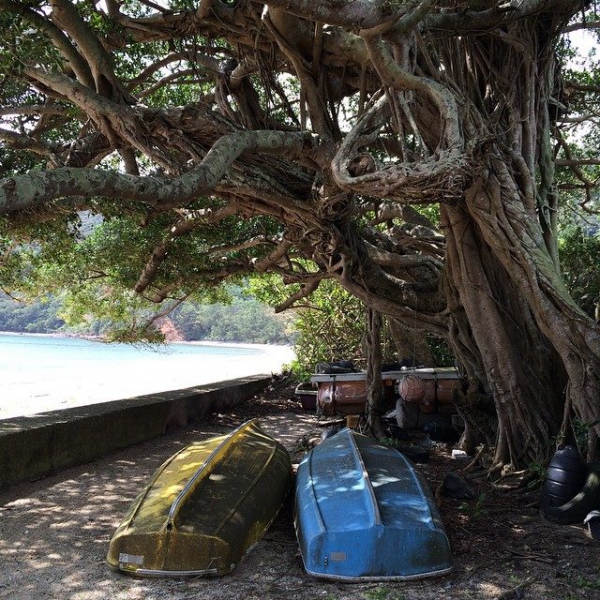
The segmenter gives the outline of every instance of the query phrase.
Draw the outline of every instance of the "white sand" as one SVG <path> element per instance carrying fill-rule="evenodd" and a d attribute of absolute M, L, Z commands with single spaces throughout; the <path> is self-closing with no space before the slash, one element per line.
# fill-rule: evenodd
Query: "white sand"
<path fill-rule="evenodd" d="M 268 375 L 281 372 L 283 366 L 290 363 L 294 356 L 292 348 L 273 346 L 250 346 L 262 350 L 261 354 L 226 357 L 203 356 L 201 360 L 194 355 L 157 355 L 156 359 L 141 358 L 119 364 L 89 361 L 78 364 L 76 369 L 66 371 L 59 366 L 28 365 L 21 370 L 15 369 L 3 375 L 0 403 L 0 420 L 66 408 L 123 399 L 141 395 L 186 388 L 259 374 Z"/>

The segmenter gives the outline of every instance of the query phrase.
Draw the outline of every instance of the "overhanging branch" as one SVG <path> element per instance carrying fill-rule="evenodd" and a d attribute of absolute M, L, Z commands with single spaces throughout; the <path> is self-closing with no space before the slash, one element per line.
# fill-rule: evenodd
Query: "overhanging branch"
<path fill-rule="evenodd" d="M 209 194 L 224 175 L 228 167 L 244 152 L 281 152 L 286 151 L 301 152 L 305 145 L 314 142 L 309 134 L 266 131 L 232 133 L 222 137 L 216 142 L 198 167 L 179 177 L 170 179 L 151 176 L 142 177 L 101 170 L 66 168 L 33 172 L 0 181 L 0 215 L 6 215 L 16 211 L 33 208 L 53 200 L 75 196 L 102 197 L 118 200 L 127 199 L 148 204 L 160 210 L 178 206 L 184 206 L 200 196 Z"/>

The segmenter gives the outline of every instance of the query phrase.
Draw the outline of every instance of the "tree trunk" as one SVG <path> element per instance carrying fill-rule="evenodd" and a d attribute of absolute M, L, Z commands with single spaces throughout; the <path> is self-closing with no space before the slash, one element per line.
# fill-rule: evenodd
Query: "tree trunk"
<path fill-rule="evenodd" d="M 478 445 L 482 444 L 492 448 L 495 444 L 497 433 L 497 417 L 492 395 L 482 392 L 480 382 L 476 377 L 471 377 L 459 387 L 454 387 L 452 391 L 452 400 L 465 425 L 464 431 L 458 446 L 469 454 L 474 454 Z"/>
<path fill-rule="evenodd" d="M 468 375 L 482 381 L 494 397 L 498 421 L 495 449 L 495 465 L 499 467 L 510 463 L 515 468 L 537 462 L 545 462 L 551 450 L 552 440 L 558 433 L 562 417 L 564 372 L 551 345 L 539 330 L 527 304 L 522 301 L 522 293 L 493 254 L 464 207 L 446 207 L 442 210 L 442 224 L 447 234 L 447 266 L 448 286 L 464 310 L 465 320 L 453 318 L 451 343 L 458 357 L 464 361 Z M 468 414 L 469 405 L 462 407 Z"/>
<path fill-rule="evenodd" d="M 473 81 L 481 80 L 490 69 L 499 75 L 493 97 L 503 105 L 503 111 L 486 105 L 485 97 L 470 96 L 479 113 L 466 109 L 464 126 L 490 142 L 479 147 L 478 165 L 461 201 L 441 205 L 442 226 L 446 235 L 446 273 L 451 345 L 469 374 L 483 383 L 484 391 L 493 394 L 498 420 L 495 449 L 495 465 L 511 464 L 514 468 L 547 462 L 556 441 L 575 437 L 575 429 L 590 429 L 590 457 L 596 444 L 593 422 L 599 413 L 600 381 L 600 328 L 573 303 L 560 276 L 557 257 L 556 196 L 552 184 L 554 177 L 554 158 L 549 135 L 554 125 L 547 108 L 560 80 L 554 60 L 553 38 L 547 32 L 549 22 L 535 20 L 517 22 L 510 32 L 524 42 L 518 52 L 498 39 L 497 52 L 488 52 L 476 37 L 469 40 L 471 57 L 478 67 L 472 73 Z M 518 102 L 506 101 L 517 88 Z M 493 65 L 477 59 L 487 53 Z M 573 416 L 579 423 L 570 423 Z"/>
<path fill-rule="evenodd" d="M 374 437 L 379 438 L 384 437 L 384 432 L 380 417 L 381 417 L 381 402 L 383 390 L 383 384 L 381 374 L 381 367 L 382 359 L 380 335 L 382 324 L 381 314 L 377 311 L 370 308 L 366 308 L 366 343 L 367 369 L 366 375 L 367 387 L 367 399 L 366 403 L 367 423 Z"/>
<path fill-rule="evenodd" d="M 502 375 L 506 373 L 487 354 L 484 336 L 494 338 L 496 346 L 502 349 L 507 341 L 520 348 L 520 354 L 509 355 L 515 370 L 522 370 L 530 385 L 517 376 L 514 387 L 510 379 L 499 377 L 497 383 L 509 382 L 505 401 L 510 408 L 513 395 L 528 389 L 519 402 L 519 407 L 529 404 L 534 412 L 526 415 L 499 410 L 500 416 L 509 420 L 527 418 L 530 425 L 560 439 L 574 435 L 571 419 L 577 419 L 579 429 L 588 428 L 588 451 L 590 459 L 596 457 L 598 424 L 594 423 L 600 411 L 600 327 L 575 304 L 565 287 L 556 264 L 544 241 L 542 229 L 538 221 L 527 211 L 514 175 L 509 169 L 510 162 L 492 158 L 483 176 L 467 193 L 467 205 L 473 224 L 469 229 L 470 245 L 462 244 L 463 254 L 470 253 L 470 272 L 461 273 L 465 308 L 474 315 L 485 306 L 486 322 L 492 324 L 494 333 L 500 321 L 505 323 L 505 337 L 478 331 L 478 322 L 471 322 L 488 373 Z M 454 209 L 448 209 L 448 230 L 458 233 L 464 214 Z M 487 299 L 486 290 L 493 290 L 494 303 Z M 493 273 L 486 273 L 483 268 L 482 257 L 487 269 L 493 264 Z M 480 247 L 479 257 L 472 251 L 472 243 Z M 500 402 L 499 409 L 504 406 L 502 395 L 495 401 Z M 479 297 L 479 305 L 466 304 Z M 485 259 L 487 246 L 491 257 Z M 493 393 L 503 393 L 502 388 Z M 509 311 L 503 315 L 505 306 Z"/>

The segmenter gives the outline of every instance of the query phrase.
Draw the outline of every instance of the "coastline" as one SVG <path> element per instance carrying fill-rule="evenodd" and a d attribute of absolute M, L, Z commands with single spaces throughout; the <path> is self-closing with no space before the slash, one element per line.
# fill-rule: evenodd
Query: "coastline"
<path fill-rule="evenodd" d="M 50 343 L 9 343 L 3 348 L 5 357 L 0 368 L 3 384 L 3 393 L 0 398 L 0 420 L 109 401 L 117 401 L 143 395 L 166 392 L 257 375 L 269 375 L 280 372 L 295 358 L 291 347 L 256 344 L 237 344 L 201 341 L 189 342 L 172 342 L 156 345 L 134 346 L 127 344 L 115 344 L 114 355 L 110 343 L 73 336 L 12 332 L 0 332 L 2 336 L 18 339 L 46 339 Z M 93 343 L 78 345 L 77 341 Z M 61 349 L 61 339 L 66 343 Z M 94 348 L 94 341 L 99 344 Z"/>
<path fill-rule="evenodd" d="M 293 346 L 286 344 L 265 344 L 208 340 L 177 340 L 169 341 L 165 340 L 164 342 L 153 343 L 145 342 L 139 342 L 140 346 L 155 346 L 159 347 L 173 345 L 194 345 L 237 348 L 257 348 L 261 349 L 278 348 L 284 348 L 293 351 Z M 0 331 L 0 335 L 44 338 L 73 339 L 78 339 L 108 344 L 121 344 L 134 346 L 139 345 L 135 343 L 115 342 L 107 341 L 98 336 L 91 336 L 79 335 L 55 332 L 51 333 L 28 332 Z"/>

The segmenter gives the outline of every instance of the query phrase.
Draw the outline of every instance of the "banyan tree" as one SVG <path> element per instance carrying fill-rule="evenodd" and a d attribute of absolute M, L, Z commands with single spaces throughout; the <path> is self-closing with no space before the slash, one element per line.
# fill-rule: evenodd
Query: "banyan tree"
<path fill-rule="evenodd" d="M 311 294 L 324 279 L 334 279 L 369 308 L 371 321 L 381 314 L 413 336 L 445 338 L 472 385 L 463 395 L 466 419 L 478 428 L 477 389 L 493 396 L 497 424 L 480 432 L 494 437 L 494 466 L 522 467 L 547 458 L 555 440 L 570 438 L 575 422 L 589 432 L 589 448 L 594 452 L 600 401 L 600 328 L 572 300 L 561 276 L 558 249 L 560 206 L 567 196 L 584 208 L 594 208 L 596 155 L 576 153 L 571 144 L 586 142 L 583 135 L 568 137 L 565 127 L 592 115 L 597 94 L 592 66 L 578 78 L 564 71 L 570 52 L 564 33 L 595 26 L 593 6 L 579 0 L 319 0 L 222 1 L 216 0 L 0 0 L 0 141 L 1 282 L 5 290 L 17 289 L 33 278 L 44 284 L 103 290 L 102 302 L 137 298 L 169 306 L 221 281 L 254 273 L 278 273 L 290 287 L 289 307 Z M 583 130 L 593 146 L 593 128 Z"/>

